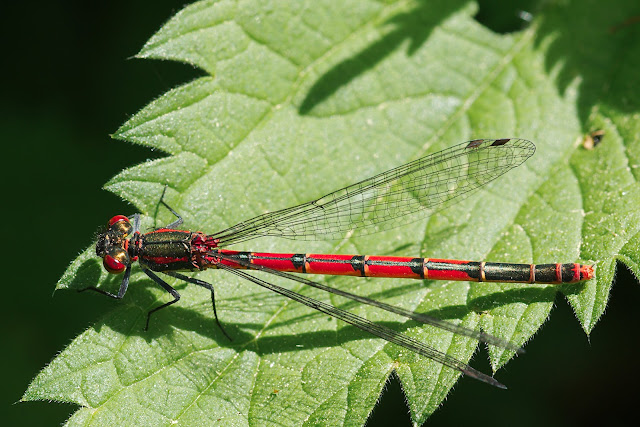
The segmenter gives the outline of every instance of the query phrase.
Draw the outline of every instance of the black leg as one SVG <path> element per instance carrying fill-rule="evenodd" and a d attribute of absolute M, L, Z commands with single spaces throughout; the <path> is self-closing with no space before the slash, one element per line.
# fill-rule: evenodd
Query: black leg
<path fill-rule="evenodd" d="M 127 267 L 122 281 L 117 295 L 93 286 L 85 288 L 78 290 L 78 292 L 83 292 L 87 290 L 91 290 L 106 296 L 116 299 L 122 299 L 126 292 L 128 287 L 130 277 L 131 269 L 131 265 L 128 265 Z"/>
<path fill-rule="evenodd" d="M 207 289 L 211 292 L 211 297 L 212 303 L 215 319 L 219 327 L 222 331 L 225 336 L 231 341 L 233 341 L 231 337 L 227 334 L 219 320 L 216 309 L 214 289 L 212 285 L 208 283 L 201 280 L 189 277 L 182 274 L 170 271 L 163 272 L 170 276 L 177 278 L 186 282 L 198 285 Z"/>
<path fill-rule="evenodd" d="M 177 219 L 173 222 L 164 227 L 165 228 L 170 229 L 174 229 L 179 226 L 183 223 L 183 218 L 163 200 L 166 192 L 167 187 L 169 186 L 165 185 L 163 192 L 160 199 L 160 203 L 164 205 L 169 211 L 177 217 Z"/>
<path fill-rule="evenodd" d="M 133 228 L 131 232 L 131 235 L 133 235 L 138 232 L 139 232 L 140 228 L 140 215 L 139 213 L 135 213 L 133 217 Z"/>
<path fill-rule="evenodd" d="M 173 300 L 153 309 L 149 311 L 147 315 L 147 319 L 144 331 L 148 330 L 151 314 L 159 310 L 167 307 L 179 301 L 180 299 L 180 294 L 172 287 L 150 270 L 143 268 L 143 270 L 148 277 L 149 277 L 174 297 L 174 300 Z"/>

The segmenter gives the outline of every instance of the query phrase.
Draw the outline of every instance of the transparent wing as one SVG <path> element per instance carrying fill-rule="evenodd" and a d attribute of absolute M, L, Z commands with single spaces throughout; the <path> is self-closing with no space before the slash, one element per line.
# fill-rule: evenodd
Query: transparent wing
<path fill-rule="evenodd" d="M 237 224 L 210 237 L 220 239 L 220 245 L 225 246 L 259 237 L 266 236 L 305 240 L 327 240 L 344 238 L 347 233 L 362 235 L 377 232 L 412 222 L 452 204 L 462 200 L 483 186 L 526 161 L 535 151 L 534 143 L 526 140 L 512 138 L 493 140 L 482 139 L 466 142 L 432 154 L 328 194 L 318 199 L 289 208 L 263 214 Z"/>

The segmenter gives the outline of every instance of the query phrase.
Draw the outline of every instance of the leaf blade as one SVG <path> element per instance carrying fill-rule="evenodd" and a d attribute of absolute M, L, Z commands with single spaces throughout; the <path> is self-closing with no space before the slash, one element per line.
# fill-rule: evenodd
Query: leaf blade
<path fill-rule="evenodd" d="M 108 184 L 108 188 L 135 204 L 142 212 L 153 215 L 164 184 L 171 184 L 170 204 L 183 214 L 190 229 L 215 230 L 262 212 L 305 201 L 452 143 L 499 131 L 501 138 L 527 132 L 527 138 L 541 141 L 535 160 L 466 205 L 437 215 L 409 230 L 380 234 L 373 239 L 347 240 L 339 244 L 316 244 L 315 249 L 391 253 L 401 247 L 417 248 L 416 229 L 425 255 L 516 261 L 556 261 L 558 257 L 612 260 L 614 250 L 599 254 L 590 227 L 600 233 L 597 215 L 581 221 L 574 209 L 563 211 L 557 208 L 580 203 L 574 196 L 589 178 L 579 174 L 586 155 L 568 144 L 580 130 L 573 98 L 558 96 L 553 79 L 542 70 L 544 52 L 533 47 L 537 27 L 512 36 L 496 36 L 469 19 L 474 7 L 458 2 L 455 8 L 399 2 L 381 6 L 369 1 L 330 43 L 312 43 L 313 37 L 283 38 L 282 23 L 246 28 L 261 12 L 223 2 L 201 2 L 178 15 L 144 47 L 141 56 L 177 60 L 195 64 L 211 73 L 158 99 L 121 127 L 115 136 L 168 152 L 174 156 L 123 172 Z M 235 422 L 257 423 L 289 420 L 301 423 L 322 416 L 353 424 L 363 424 L 389 374 L 395 369 L 404 385 L 415 422 L 421 422 L 440 405 L 459 374 L 365 336 L 315 313 L 208 271 L 198 276 L 215 284 L 223 296 L 219 309 L 239 343 L 227 344 L 212 328 L 208 295 L 198 290 L 180 289 L 186 303 L 161 317 L 159 330 L 148 338 L 134 337 L 126 356 L 113 352 L 111 363 L 120 365 L 128 378 L 120 389 L 104 392 L 116 396 L 105 405 L 101 394 L 72 394 L 74 382 L 56 373 L 48 377 L 67 385 L 63 395 L 80 404 L 99 408 L 96 425 L 135 416 L 148 421 L 223 419 Z M 555 293 L 551 287 L 531 287 L 508 295 L 509 285 L 492 288 L 453 284 L 430 284 L 426 289 L 419 286 L 335 280 L 367 294 L 380 295 L 403 306 L 484 327 L 500 337 L 523 344 L 547 318 Z M 239 381 L 242 386 L 225 394 L 208 372 L 182 365 L 179 355 L 190 350 L 247 356 L 256 361 L 257 383 Z M 467 361 L 477 346 L 469 340 L 400 323 L 395 318 L 358 307 L 348 308 L 373 320 L 389 323 Z M 590 330 L 604 308 L 613 269 L 576 294 L 574 305 L 586 330 Z M 106 317 L 99 330 L 112 328 L 123 315 L 139 326 L 147 308 L 163 296 L 137 279 L 143 290 L 126 295 L 131 304 Z M 296 371 L 313 365 L 330 366 L 341 375 L 333 393 L 315 397 Z M 170 353 L 158 358 L 172 368 L 166 378 L 159 367 L 140 373 L 125 360 L 154 359 L 154 348 Z M 361 363 L 341 367 L 331 354 L 337 344 Z M 43 399 L 56 393 L 41 386 L 38 378 L 29 396 Z M 503 365 L 512 354 L 491 350 L 493 368 Z M 259 249 L 290 249 L 289 242 L 262 241 Z M 610 183 L 605 166 L 597 165 L 587 173 Z M 61 284 L 72 287 L 78 284 L 75 264 Z M 543 235 L 549 224 L 564 238 L 555 242 Z M 310 295 L 342 306 L 344 301 L 297 288 Z M 288 10 L 271 22 L 280 23 L 299 12 Z M 588 194 L 584 204 L 598 203 L 599 193 Z M 578 173 L 577 181 L 566 172 L 569 163 Z M 85 274 L 89 281 L 101 282 L 103 275 Z M 91 376 L 116 378 L 95 368 Z M 114 332 L 129 336 L 135 329 L 116 328 Z M 208 26 L 213 30 L 201 39 L 193 39 Z M 69 353 L 82 354 L 88 350 L 69 346 Z M 193 373 L 201 373 L 205 383 L 198 385 Z M 586 236 L 583 248 L 575 246 L 581 235 Z M 610 247 L 624 247 L 626 236 Z M 158 222 L 168 221 L 169 215 L 161 213 Z M 221 402 L 238 401 L 219 410 Z M 157 405 L 164 397 L 171 407 Z M 308 29 L 323 29 L 320 21 Z M 275 365 L 278 375 L 268 375 Z"/>

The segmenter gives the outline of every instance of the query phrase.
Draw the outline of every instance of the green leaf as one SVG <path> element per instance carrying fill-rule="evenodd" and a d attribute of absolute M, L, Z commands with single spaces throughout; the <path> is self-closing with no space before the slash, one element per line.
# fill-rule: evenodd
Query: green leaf
<path fill-rule="evenodd" d="M 203 1 L 184 8 L 148 41 L 138 56 L 191 63 L 209 73 L 156 99 L 121 127 L 114 137 L 166 152 L 169 156 L 125 170 L 105 185 L 145 214 L 143 229 L 167 224 L 173 216 L 157 204 L 165 184 L 169 186 L 166 201 L 184 217 L 186 228 L 214 232 L 261 213 L 297 204 L 448 146 L 475 138 L 521 137 L 537 142 L 537 154 L 524 165 L 463 202 L 410 226 L 337 242 L 300 242 L 259 239 L 240 249 L 265 251 L 369 253 L 516 262 L 597 262 L 597 278 L 587 283 L 560 287 L 537 285 L 445 283 L 336 277 L 318 279 L 352 292 L 483 330 L 519 345 L 529 340 L 546 320 L 559 291 L 567 296 L 587 334 L 604 312 L 617 260 L 640 274 L 638 161 L 640 157 L 637 70 L 640 63 L 639 25 L 624 20 L 637 14 L 632 4 L 615 9 L 594 1 L 547 6 L 528 29 L 509 35 L 498 35 L 473 20 L 476 4 L 465 1 L 332 1 Z M 207 290 L 168 280 L 182 295 L 180 302 L 153 315 L 149 332 L 142 332 L 148 310 L 171 299 L 135 267 L 127 296 L 94 327 L 81 334 L 35 378 L 22 400 L 48 399 L 81 405 L 68 424 L 97 425 L 303 424 L 360 425 L 366 421 L 389 377 L 395 370 L 402 383 L 414 422 L 421 423 L 443 402 L 459 373 L 219 271 L 198 272 L 197 277 L 215 285 L 219 318 L 233 339 L 230 343 L 216 326 Z M 271 277 L 274 282 L 401 331 L 465 362 L 476 352 L 477 342 Z M 56 288 L 80 289 L 90 285 L 116 290 L 121 278 L 105 274 L 91 247 L 73 262 Z M 582 134 L 595 129 L 606 130 L 605 140 L 592 151 L 581 147 Z M 489 348 L 492 367 L 497 370 L 514 355 L 512 350 Z"/>

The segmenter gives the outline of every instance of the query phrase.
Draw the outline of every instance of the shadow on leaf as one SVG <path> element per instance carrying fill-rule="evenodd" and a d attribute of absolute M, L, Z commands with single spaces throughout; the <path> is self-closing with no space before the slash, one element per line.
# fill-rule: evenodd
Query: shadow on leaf
<path fill-rule="evenodd" d="M 559 92 L 564 93 L 577 78 L 580 82 L 577 104 L 580 120 L 587 132 L 589 117 L 594 107 L 603 106 L 625 113 L 640 111 L 640 102 L 636 95 L 639 89 L 637 75 L 640 62 L 640 23 L 633 21 L 640 16 L 640 2 L 618 2 L 614 8 L 608 3 L 595 0 L 565 2 L 543 8 L 544 19 L 537 33 L 536 42 L 539 45 L 550 42 L 546 59 L 546 68 L 551 74 L 555 69 L 560 70 L 556 79 Z"/>
<path fill-rule="evenodd" d="M 103 270 L 102 264 L 98 258 L 85 260 L 76 271 L 71 282 L 69 284 L 69 289 L 78 290 L 90 286 L 97 286 L 100 282 Z"/>
<path fill-rule="evenodd" d="M 166 336 L 170 342 L 174 334 L 181 334 L 185 331 L 192 331 L 215 342 L 218 346 L 226 348 L 247 348 L 259 354 L 268 354 L 331 347 L 349 342 L 374 337 L 368 333 L 350 325 L 343 325 L 336 331 L 331 323 L 335 322 L 329 315 L 305 309 L 305 314 L 281 321 L 276 321 L 265 330 L 265 323 L 245 321 L 234 323 L 233 311 L 218 306 L 220 320 L 226 332 L 232 337 L 232 341 L 228 340 L 215 322 L 209 300 L 205 300 L 196 306 L 183 307 L 177 303 L 152 315 L 148 332 L 143 330 L 149 310 L 159 305 L 158 294 L 150 290 L 157 285 L 151 280 L 145 279 L 133 282 L 130 290 L 125 298 L 128 301 L 113 302 L 121 305 L 94 326 L 98 332 L 105 326 L 124 335 L 141 337 L 147 341 L 153 341 Z M 553 301 L 558 291 L 553 287 L 516 289 L 500 292 L 474 299 L 467 305 L 449 306 L 423 313 L 439 319 L 462 319 L 473 311 L 482 312 L 516 302 L 532 303 Z M 274 335 L 264 331 L 270 329 L 284 328 L 287 332 L 300 323 L 328 321 L 326 329 L 319 323 L 319 330 L 310 330 Z M 375 322 L 400 332 L 419 326 L 421 322 L 411 321 L 391 321 Z M 415 291 L 415 287 L 424 287 L 423 282 L 413 282 L 402 287 L 392 290 L 394 295 Z M 382 299 L 390 297 L 389 291 L 383 291 L 368 297 Z M 351 301 L 338 306 L 346 310 L 358 304 Z M 179 285 L 175 289 L 181 289 L 189 285 Z M 282 297 L 276 295 L 273 299 L 278 300 Z M 270 300 L 273 295 L 266 294 Z"/>
<path fill-rule="evenodd" d="M 410 40 L 407 55 L 413 55 L 416 51 L 426 40 L 434 29 L 438 25 L 451 14 L 465 5 L 464 1 L 439 0 L 433 1 L 422 0 L 412 10 L 396 15 L 385 23 L 394 27 L 389 33 L 360 52 L 348 58 L 336 65 L 317 80 L 311 88 L 299 108 L 299 114 L 304 115 L 310 113 L 314 108 L 364 72 L 373 68 L 394 51 L 406 40 Z"/>
<path fill-rule="evenodd" d="M 492 310 L 497 307 L 515 303 L 522 303 L 531 304 L 545 302 L 553 302 L 557 293 L 557 289 L 553 287 L 531 287 L 527 288 L 520 288 L 497 292 L 487 295 L 481 297 L 475 298 L 469 302 L 469 306 L 475 311 L 479 313 Z"/>

